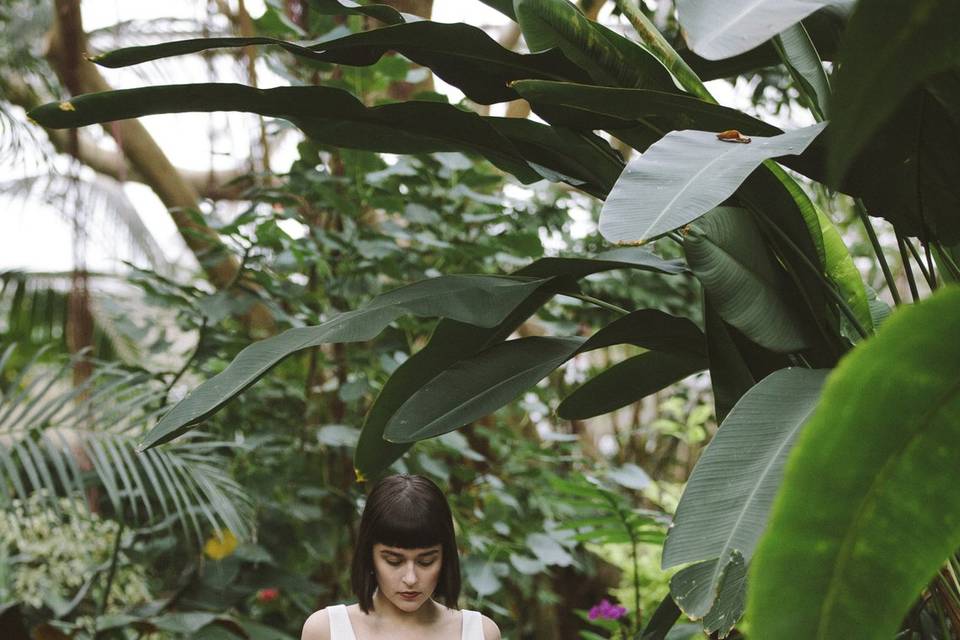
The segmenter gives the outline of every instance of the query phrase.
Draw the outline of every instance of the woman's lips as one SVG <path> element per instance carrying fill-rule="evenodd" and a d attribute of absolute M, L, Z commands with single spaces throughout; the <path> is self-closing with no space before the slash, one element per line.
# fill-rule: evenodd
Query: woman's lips
<path fill-rule="evenodd" d="M 406 600 L 413 600 L 420 596 L 420 592 L 399 592 L 400 597 Z"/>

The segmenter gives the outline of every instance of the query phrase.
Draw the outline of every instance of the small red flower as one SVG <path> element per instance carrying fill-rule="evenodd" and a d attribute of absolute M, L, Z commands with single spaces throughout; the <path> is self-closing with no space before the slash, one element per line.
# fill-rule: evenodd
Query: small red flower
<path fill-rule="evenodd" d="M 266 588 L 258 590 L 256 594 L 257 601 L 264 603 L 272 602 L 278 598 L 280 593 L 278 588 Z"/>

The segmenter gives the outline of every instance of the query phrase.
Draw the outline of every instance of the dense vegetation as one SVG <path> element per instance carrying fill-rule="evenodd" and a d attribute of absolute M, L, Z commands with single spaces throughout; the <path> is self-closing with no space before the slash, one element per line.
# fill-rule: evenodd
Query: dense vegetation
<path fill-rule="evenodd" d="M 960 46 L 953 32 L 960 6 L 950 0 L 783 3 L 745 0 L 611 3 L 622 32 L 597 21 L 605 2 L 486 1 L 514 23 L 528 51 L 519 53 L 476 26 L 421 20 L 399 5 L 337 1 L 270 3 L 256 21 L 240 6 L 227 30 L 108 50 L 90 59 L 110 69 L 243 51 L 252 83 L 257 55 L 290 85 L 266 89 L 235 83 L 158 84 L 112 91 L 77 53 L 84 39 L 77 2 L 56 1 L 54 64 L 69 98 L 58 99 L 38 60 L 20 52 L 29 82 L 0 80 L 6 102 L 24 107 L 53 143 L 84 161 L 79 136 L 60 129 L 107 124 L 135 171 L 158 193 L 198 261 L 199 273 L 168 272 L 153 263 L 123 275 L 145 312 L 113 324 L 89 311 L 91 275 L 77 270 L 66 295 L 35 274 L 4 274 L 0 408 L 4 516 L 0 523 L 0 628 L 11 637 L 135 637 L 150 633 L 196 637 L 286 638 L 318 605 L 348 598 L 345 569 L 365 482 L 394 469 L 428 474 L 448 487 L 463 545 L 467 606 L 487 610 L 510 638 L 952 638 L 960 631 L 960 509 L 954 488 L 960 437 L 960 231 Z M 128 119 L 153 114 L 223 111 L 260 115 L 260 165 L 229 183 L 231 216 L 225 221 L 132 141 L 143 136 Z M 705 83 L 721 77 L 754 87 L 751 113 L 718 104 Z M 301 135 L 289 171 L 271 172 L 267 142 Z M 435 91 L 427 70 L 466 95 L 459 105 Z M 192 346 L 171 364 L 160 358 L 187 335 Z M 14 2 L 2 17 L 9 24 L 29 24 Z M 595 221 L 598 234 L 575 231 L 571 220 Z M 507 117 L 489 114 L 505 102 Z"/>

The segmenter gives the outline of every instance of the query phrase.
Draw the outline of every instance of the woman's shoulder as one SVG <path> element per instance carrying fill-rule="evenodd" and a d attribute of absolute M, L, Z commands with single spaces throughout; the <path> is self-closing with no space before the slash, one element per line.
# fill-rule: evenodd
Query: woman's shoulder
<path fill-rule="evenodd" d="M 304 624 L 301 635 L 301 640 L 331 640 L 329 607 L 314 612 L 308 617 Z"/>
<path fill-rule="evenodd" d="M 484 640 L 501 640 L 501 634 L 499 628 L 493 620 L 486 616 L 481 614 L 481 618 Z"/>
<path fill-rule="evenodd" d="M 490 618 L 478 612 L 467 610 L 463 610 L 463 615 L 472 614 L 480 618 L 483 640 L 501 640 L 501 634 L 499 629 L 495 622 Z"/>

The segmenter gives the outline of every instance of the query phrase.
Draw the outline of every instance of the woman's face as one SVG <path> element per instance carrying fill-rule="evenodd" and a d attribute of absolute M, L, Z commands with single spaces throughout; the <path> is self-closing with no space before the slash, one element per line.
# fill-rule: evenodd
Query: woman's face
<path fill-rule="evenodd" d="M 443 559 L 441 545 L 415 549 L 392 547 L 377 543 L 373 547 L 373 563 L 379 591 L 395 606 L 402 611 L 414 612 L 430 598 L 435 590 L 438 582 Z"/>

